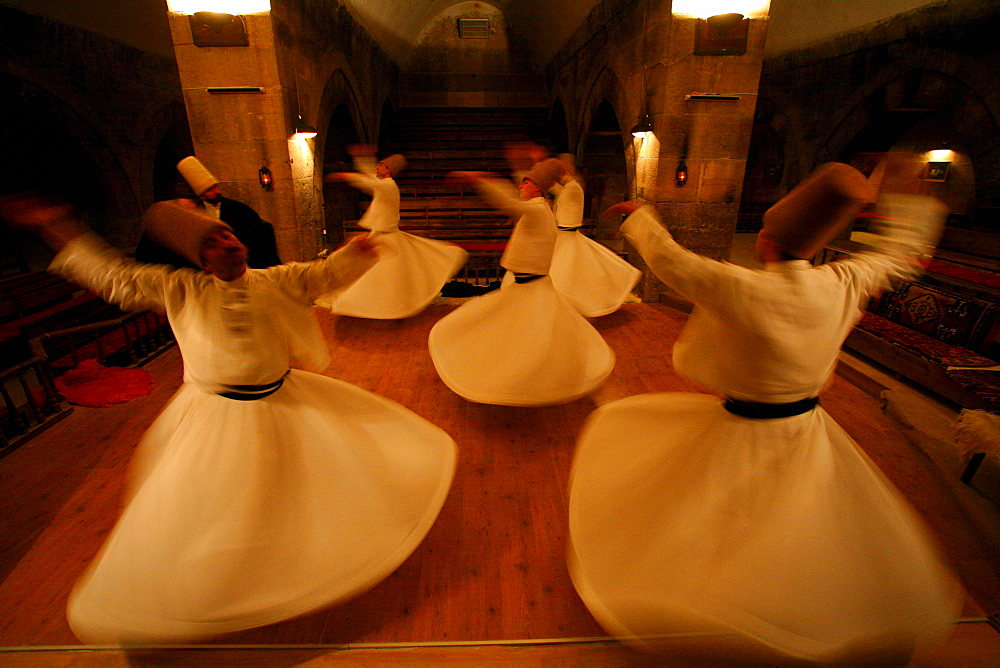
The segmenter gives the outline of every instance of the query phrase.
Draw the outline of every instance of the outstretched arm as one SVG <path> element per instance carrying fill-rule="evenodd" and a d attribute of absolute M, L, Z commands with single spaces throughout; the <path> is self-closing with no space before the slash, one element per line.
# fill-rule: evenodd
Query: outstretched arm
<path fill-rule="evenodd" d="M 663 282 L 694 303 L 709 304 L 722 292 L 727 281 L 739 280 L 742 269 L 697 254 L 683 247 L 675 241 L 666 226 L 662 224 L 655 209 L 636 200 L 630 200 L 614 205 L 605 211 L 605 216 L 622 215 L 628 216 L 620 228 L 624 236 L 640 254 L 651 271 Z"/>
<path fill-rule="evenodd" d="M 495 208 L 510 215 L 522 215 L 526 209 L 527 203 L 520 199 L 518 191 L 508 180 L 499 178 L 489 172 L 473 171 L 453 171 L 448 174 L 447 181 L 453 183 L 466 183 L 474 186 L 482 198 Z"/>
<path fill-rule="evenodd" d="M 34 233 L 57 252 L 61 250 L 71 241 L 87 232 L 87 228 L 80 222 L 71 206 L 63 202 L 36 194 L 22 193 L 0 198 L 0 217 L 13 227 Z"/>
<path fill-rule="evenodd" d="M 35 233 L 58 253 L 48 270 L 100 294 L 105 300 L 126 310 L 138 310 L 162 307 L 164 284 L 174 270 L 166 266 L 137 264 L 106 244 L 96 235 L 90 232 L 78 218 L 71 207 L 63 202 L 33 194 L 21 194 L 0 198 L 0 216 L 14 227 Z"/>
<path fill-rule="evenodd" d="M 892 283 L 902 280 L 913 280 L 923 272 L 922 262 L 930 258 L 941 235 L 948 210 L 945 204 L 935 197 L 897 193 L 885 193 L 879 197 L 870 230 L 878 235 L 878 240 L 873 242 L 872 249 L 845 260 L 831 263 L 827 266 L 839 273 L 851 273 L 856 284 L 867 294 L 890 288 Z"/>

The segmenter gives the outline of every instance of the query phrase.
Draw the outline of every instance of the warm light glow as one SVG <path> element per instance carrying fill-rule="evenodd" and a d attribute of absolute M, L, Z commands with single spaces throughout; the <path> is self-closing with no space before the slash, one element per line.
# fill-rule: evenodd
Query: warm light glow
<path fill-rule="evenodd" d="M 768 15 L 770 0 L 673 0 L 672 7 L 673 14 L 694 18 L 707 18 L 718 14 L 739 13 L 749 18 L 756 18 Z"/>
<path fill-rule="evenodd" d="M 655 198 L 659 160 L 660 144 L 655 133 L 650 132 L 645 139 L 633 139 L 633 146 L 635 158 L 635 196 L 650 200 Z"/>
<path fill-rule="evenodd" d="M 167 0 L 168 9 L 172 12 L 186 14 L 193 14 L 197 12 L 205 11 L 241 15 L 270 12 L 270 0 Z"/>
<path fill-rule="evenodd" d="M 304 184 L 313 186 L 315 163 L 313 141 L 299 140 L 294 136 L 287 141 L 288 147 L 289 162 L 293 184 L 298 184 L 297 188 Z M 314 191 L 312 197 L 316 197 Z"/>
<path fill-rule="evenodd" d="M 949 149 L 937 149 L 926 152 L 927 162 L 953 162 L 955 157 L 955 152 Z"/>
<path fill-rule="evenodd" d="M 305 132 L 295 132 L 293 136 L 296 139 L 307 139 L 314 138 L 318 133 L 314 131 L 307 131 Z"/>

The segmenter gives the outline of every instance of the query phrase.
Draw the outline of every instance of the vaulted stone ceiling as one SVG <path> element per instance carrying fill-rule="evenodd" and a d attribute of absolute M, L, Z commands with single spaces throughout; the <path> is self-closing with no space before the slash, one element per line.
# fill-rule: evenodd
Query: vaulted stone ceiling
<path fill-rule="evenodd" d="M 342 0 L 397 62 L 405 63 L 412 47 L 422 29 L 441 13 L 458 5 L 474 6 L 488 4 L 500 9 L 507 21 L 509 34 L 520 36 L 527 47 L 532 51 L 531 58 L 534 62 L 544 64 L 566 40 L 586 17 L 598 0 L 492 0 L 488 3 L 470 0 L 348 0 Z"/>

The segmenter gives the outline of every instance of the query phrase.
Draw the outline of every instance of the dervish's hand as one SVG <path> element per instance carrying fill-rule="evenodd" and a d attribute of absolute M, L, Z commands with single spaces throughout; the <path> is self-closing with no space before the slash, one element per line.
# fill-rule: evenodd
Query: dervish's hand
<path fill-rule="evenodd" d="M 377 255 L 377 249 L 381 244 L 377 239 L 378 235 L 374 235 L 369 233 L 363 233 L 351 238 L 345 246 L 345 249 L 349 247 L 365 255 L 369 255 L 373 256 Z"/>
<path fill-rule="evenodd" d="M 0 217 L 13 227 L 31 232 L 39 236 L 48 244 L 58 251 L 70 240 L 84 233 L 85 229 L 76 217 L 72 206 L 62 201 L 35 193 L 19 193 L 0 197 Z"/>
<path fill-rule="evenodd" d="M 342 182 L 347 181 L 347 178 L 350 174 L 346 172 L 332 172 L 325 175 L 323 179 L 326 182 Z"/>
<path fill-rule="evenodd" d="M 614 216 L 627 216 L 635 212 L 643 204 L 638 200 L 626 200 L 626 201 L 613 205 L 606 210 L 602 215 L 602 218 L 608 219 Z"/>
<path fill-rule="evenodd" d="M 72 207 L 63 202 L 34 193 L 19 193 L 0 197 L 0 217 L 13 227 L 33 232 L 37 234 L 43 229 L 56 223 L 72 215 Z"/>

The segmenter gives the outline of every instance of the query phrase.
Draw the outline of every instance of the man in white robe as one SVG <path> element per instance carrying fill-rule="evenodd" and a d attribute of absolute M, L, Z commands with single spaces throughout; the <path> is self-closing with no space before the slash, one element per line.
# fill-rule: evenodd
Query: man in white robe
<path fill-rule="evenodd" d="M 583 222 L 585 198 L 583 188 L 576 173 L 574 155 L 561 153 L 559 159 L 566 167 L 566 175 L 549 191 L 555 194 L 553 209 L 558 229 L 550 270 L 554 287 L 585 317 L 599 317 L 616 311 L 626 300 L 641 276 L 641 272 L 604 245 L 582 234 L 579 230 Z"/>
<path fill-rule="evenodd" d="M 629 202 L 611 208 L 612 213 L 631 213 L 621 229 L 657 276 L 696 305 L 672 352 L 675 369 L 726 397 L 686 393 L 646 394 L 606 404 L 591 415 L 580 437 L 571 475 L 569 565 L 576 588 L 596 619 L 611 633 L 646 638 L 646 648 L 725 661 L 760 662 L 906 663 L 919 648 L 947 637 L 960 607 L 961 594 L 916 511 L 816 401 L 832 375 L 840 346 L 870 295 L 920 271 L 916 260 L 931 250 L 944 216 L 943 204 L 926 196 L 888 195 L 881 199 L 884 244 L 843 261 L 814 267 L 809 259 L 850 222 L 872 195 L 865 177 L 848 165 L 832 164 L 823 167 L 767 213 L 757 250 L 767 270 L 757 271 L 699 256 L 676 243 L 650 207 Z"/>
<path fill-rule="evenodd" d="M 467 253 L 460 247 L 449 242 L 417 236 L 400 230 L 400 191 L 395 179 L 408 163 L 402 154 L 394 154 L 376 162 L 374 147 L 352 145 L 349 149 L 354 159 L 356 172 L 336 172 L 328 174 L 323 180 L 334 182 L 342 181 L 373 196 L 371 202 L 358 224 L 378 235 L 383 248 L 378 263 L 350 288 L 331 295 L 322 295 L 316 305 L 327 307 L 335 314 L 372 319 L 402 319 L 418 314 L 440 294 L 442 286 L 455 275 L 467 259 Z"/>
<path fill-rule="evenodd" d="M 207 271 L 134 263 L 87 231 L 64 208 L 32 197 L 0 200 L 0 217 L 40 234 L 58 253 L 50 269 L 127 308 L 149 303 L 166 312 L 184 360 L 184 383 L 144 436 L 134 459 L 135 471 L 126 508 L 110 536 L 69 597 L 68 616 L 73 633 L 87 643 L 143 644 L 187 642 L 283 620 L 357 596 L 386 577 L 416 548 L 433 523 L 446 497 L 456 462 L 455 444 L 446 433 L 396 403 L 320 374 L 330 357 L 310 304 L 318 295 L 350 287 L 376 260 L 375 244 L 360 236 L 324 260 L 247 269 L 247 251 L 224 223 L 172 202 L 157 203 L 144 216 L 153 237 Z"/>
<path fill-rule="evenodd" d="M 521 406 L 554 405 L 576 400 L 597 388 L 612 371 L 615 356 L 601 335 L 554 289 L 548 273 L 557 231 L 553 215 L 543 195 L 562 174 L 562 165 L 552 158 L 536 165 L 519 183 L 519 198 L 507 181 L 479 172 L 455 172 L 450 178 L 474 184 L 484 199 L 503 212 L 519 217 L 499 263 L 509 272 L 502 288 L 471 300 L 440 320 L 432 329 L 427 343 L 436 371 L 447 386 L 465 399 L 480 403 Z"/>

